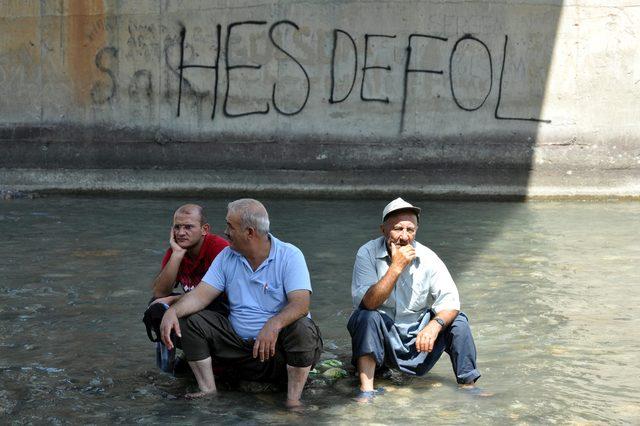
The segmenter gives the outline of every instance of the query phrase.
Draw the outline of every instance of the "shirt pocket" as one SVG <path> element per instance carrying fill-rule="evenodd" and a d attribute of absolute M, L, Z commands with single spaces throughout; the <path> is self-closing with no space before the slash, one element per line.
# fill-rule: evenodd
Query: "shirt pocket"
<path fill-rule="evenodd" d="M 283 291 L 283 287 L 271 282 L 262 282 L 259 298 L 261 307 L 264 311 L 276 314 L 281 310 L 286 302 L 286 297 Z"/>
<path fill-rule="evenodd" d="M 407 305 L 407 309 L 414 312 L 421 312 L 426 310 L 428 305 L 429 292 L 429 288 L 418 287 L 420 288 L 412 288 L 410 297 L 409 301 Z"/>

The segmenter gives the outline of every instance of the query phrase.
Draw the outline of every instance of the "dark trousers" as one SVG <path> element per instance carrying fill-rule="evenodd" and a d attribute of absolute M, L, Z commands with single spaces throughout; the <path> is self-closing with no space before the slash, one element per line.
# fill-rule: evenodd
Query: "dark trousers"
<path fill-rule="evenodd" d="M 411 336 L 400 336 L 396 327 L 391 318 L 375 310 L 357 309 L 350 318 L 347 326 L 352 338 L 352 362 L 357 366 L 357 358 L 366 355 L 371 355 L 375 359 L 377 368 L 384 366 L 399 369 L 404 372 L 420 376 L 426 374 L 436 363 L 444 351 L 449 354 L 458 383 L 462 384 L 475 382 L 480 376 L 476 362 L 476 350 L 467 317 L 464 313 L 460 313 L 450 325 L 440 332 L 431 353 L 418 352 L 415 346 L 415 336 L 430 319 L 429 313 L 421 323 L 422 327 L 417 326 Z"/>
<path fill-rule="evenodd" d="M 254 339 L 246 340 L 237 335 L 227 317 L 213 311 L 203 310 L 188 317 L 180 319 L 183 349 L 188 361 L 196 361 L 205 359 L 211 356 L 214 365 L 223 367 L 225 373 L 239 379 L 255 381 L 286 381 L 286 366 L 301 367 L 314 366 L 319 359 L 322 349 L 322 341 L 320 331 L 314 322 L 306 317 L 301 318 L 280 331 L 276 345 L 276 355 L 265 362 L 253 357 Z"/>
<path fill-rule="evenodd" d="M 154 342 L 161 342 L 160 337 L 160 325 L 165 312 L 168 309 L 166 305 L 162 304 L 150 304 L 157 299 L 157 297 L 152 297 L 146 310 L 143 317 L 143 321 L 146 327 L 149 339 Z M 223 293 L 204 309 L 217 312 L 226 317 L 229 313 L 228 300 L 225 293 Z M 181 339 L 172 332 L 171 335 L 171 339 L 175 347 L 182 349 Z M 182 295 L 179 293 L 172 293 L 169 295 L 173 296 Z"/>

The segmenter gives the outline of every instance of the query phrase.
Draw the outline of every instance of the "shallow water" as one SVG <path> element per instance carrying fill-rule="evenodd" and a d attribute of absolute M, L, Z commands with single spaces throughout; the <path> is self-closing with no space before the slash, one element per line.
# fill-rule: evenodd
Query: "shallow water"
<path fill-rule="evenodd" d="M 300 415 L 282 410 L 283 392 L 247 393 L 228 391 L 213 399 L 190 402 L 179 397 L 196 386 L 194 380 L 161 374 L 155 367 L 154 346 L 147 339 L 141 319 L 150 292 L 149 287 L 165 249 L 172 211 L 187 199 L 47 198 L 31 200 L 0 201 L 0 298 L 0 418 L 3 423 L 174 423 L 213 422 L 222 424 L 291 423 L 391 423 L 426 421 L 436 424 L 555 423 L 634 424 L 640 423 L 640 285 L 640 203 L 572 202 L 490 203 L 421 202 L 425 215 L 417 238 L 435 250 L 448 266 L 459 287 L 464 311 L 469 315 L 479 354 L 480 384 L 495 395 L 484 399 L 458 390 L 446 353 L 432 372 L 420 379 L 381 382 L 389 391 L 372 405 L 361 406 L 349 401 L 357 384 L 352 377 L 327 387 L 314 387 L 305 391 L 306 411 Z M 314 317 L 323 332 L 327 354 L 347 359 L 351 347 L 345 326 L 351 310 L 350 280 L 355 251 L 361 244 L 378 235 L 377 224 L 384 201 L 263 200 L 270 212 L 273 234 L 302 248 L 312 275 Z M 214 231 L 222 230 L 227 200 L 203 199 Z"/>

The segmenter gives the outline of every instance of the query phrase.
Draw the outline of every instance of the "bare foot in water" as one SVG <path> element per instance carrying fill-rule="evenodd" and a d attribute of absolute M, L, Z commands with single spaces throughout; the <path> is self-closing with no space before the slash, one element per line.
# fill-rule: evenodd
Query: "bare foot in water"
<path fill-rule="evenodd" d="M 463 384 L 459 385 L 460 389 L 465 391 L 472 395 L 482 397 L 490 397 L 494 395 L 494 393 L 478 387 L 473 383 L 469 384 Z"/>
<path fill-rule="evenodd" d="M 216 389 L 211 391 L 201 391 L 192 393 L 188 393 L 184 395 L 185 399 L 194 400 L 194 399 L 198 399 L 209 396 L 215 395 L 217 393 Z"/>
<path fill-rule="evenodd" d="M 295 400 L 287 399 L 285 402 L 285 407 L 290 410 L 293 411 L 301 411 L 304 407 L 303 403 L 299 400 Z"/>

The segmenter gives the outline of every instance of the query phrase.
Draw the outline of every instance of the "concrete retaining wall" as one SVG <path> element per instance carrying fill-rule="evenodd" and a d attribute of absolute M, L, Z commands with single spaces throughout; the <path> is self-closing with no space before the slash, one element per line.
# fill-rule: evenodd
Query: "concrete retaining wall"
<path fill-rule="evenodd" d="M 437 176 L 463 193 L 478 185 L 499 188 L 506 174 L 512 192 L 527 195 L 540 178 L 552 186 L 596 186 L 605 193 L 639 195 L 637 178 L 640 160 L 640 8 L 620 2 L 584 1 L 567 2 L 403 1 L 208 1 L 150 0 L 130 2 L 101 0 L 3 1 L 0 8 L 0 186 L 42 190 L 71 187 L 79 179 L 54 179 L 62 169 L 110 174 L 115 169 L 220 171 L 231 185 L 255 174 L 254 187 L 272 171 L 295 170 L 301 188 L 313 182 L 330 190 L 361 172 L 383 177 L 379 187 L 416 183 L 425 194 L 437 191 Z M 134 184 L 116 183 L 95 189 L 133 189 Z M 206 188 L 208 179 L 197 180 L 184 190 Z M 584 177 L 574 182 L 566 179 L 574 174 Z"/>

